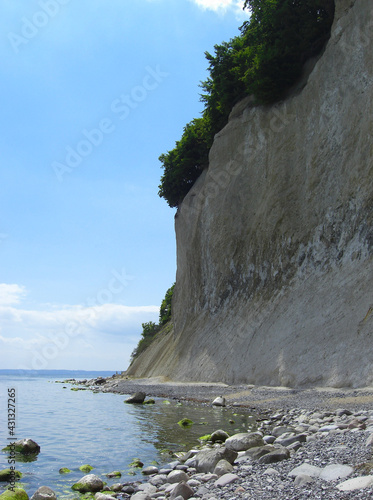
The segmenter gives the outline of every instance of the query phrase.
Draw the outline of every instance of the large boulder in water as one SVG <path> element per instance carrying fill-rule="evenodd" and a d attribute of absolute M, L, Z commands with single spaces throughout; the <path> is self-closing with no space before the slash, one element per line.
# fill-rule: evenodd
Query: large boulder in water
<path fill-rule="evenodd" d="M 126 401 L 125 399 L 125 403 L 132 404 L 143 404 L 144 400 L 145 400 L 146 394 L 143 392 L 137 392 L 131 396 Z"/>
<path fill-rule="evenodd" d="M 54 491 L 50 488 L 46 486 L 42 486 L 38 488 L 36 492 L 32 495 L 31 500 L 57 500 L 57 497 Z"/>
<path fill-rule="evenodd" d="M 75 491 L 79 491 L 80 493 L 97 492 L 102 490 L 104 486 L 103 482 L 97 475 L 93 474 L 89 474 L 80 479 L 78 483 L 76 483 L 71 487 Z"/>
<path fill-rule="evenodd" d="M 29 500 L 29 498 L 25 490 L 24 490 L 20 488 L 14 488 L 14 490 L 13 491 L 8 489 L 9 490 L 4 491 L 0 496 L 0 500 Z"/>

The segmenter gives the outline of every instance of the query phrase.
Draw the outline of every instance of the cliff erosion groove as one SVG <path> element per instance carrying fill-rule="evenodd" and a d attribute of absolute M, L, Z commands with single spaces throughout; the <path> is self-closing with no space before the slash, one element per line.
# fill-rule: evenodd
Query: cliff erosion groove
<path fill-rule="evenodd" d="M 322 385 L 336 386 L 365 386 L 373 383 L 373 288 L 373 57 L 370 46 L 373 24 L 373 7 L 370 0 L 349 1 L 339 0 L 336 4 L 336 12 L 331 37 L 321 58 L 317 61 L 302 90 L 273 107 L 254 106 L 248 97 L 233 109 L 228 124 L 215 138 L 209 157 L 209 167 L 198 180 L 184 200 L 175 219 L 177 243 L 177 275 L 173 303 L 173 331 L 160 337 L 129 369 L 129 376 L 165 376 L 175 380 L 207 381 L 297 386 Z"/>

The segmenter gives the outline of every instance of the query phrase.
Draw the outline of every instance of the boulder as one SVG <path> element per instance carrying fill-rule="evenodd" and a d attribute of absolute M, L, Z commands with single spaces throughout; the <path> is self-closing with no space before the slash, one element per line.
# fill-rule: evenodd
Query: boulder
<path fill-rule="evenodd" d="M 224 442 L 229 438 L 229 434 L 227 433 L 223 430 L 219 429 L 211 434 L 211 441 L 215 442 L 218 441 Z"/>
<path fill-rule="evenodd" d="M 239 476 L 235 474 L 230 473 L 226 473 L 228 474 L 225 474 L 215 481 L 214 485 L 218 487 L 224 487 L 231 483 L 236 481 L 239 480 Z"/>
<path fill-rule="evenodd" d="M 255 447 L 250 449 L 246 451 L 242 458 L 245 459 L 249 457 L 253 460 L 258 460 L 263 456 L 276 450 L 275 446 L 269 445 L 264 445 L 266 446 Z"/>
<path fill-rule="evenodd" d="M 175 487 L 171 493 L 170 498 L 170 500 L 175 500 L 179 497 L 180 497 L 184 500 L 186 500 L 192 497 L 193 497 L 194 493 L 193 489 L 187 484 L 185 482 L 181 482 Z"/>
<path fill-rule="evenodd" d="M 88 473 L 94 468 L 88 464 L 85 464 L 81 466 L 80 465 L 79 470 L 85 473 Z"/>
<path fill-rule="evenodd" d="M 228 438 L 225 442 L 225 447 L 230 450 L 237 452 L 241 451 L 245 451 L 251 448 L 260 446 L 264 446 L 265 444 L 262 437 L 259 433 L 238 433 Z"/>
<path fill-rule="evenodd" d="M 7 490 L 3 492 L 0 496 L 0 500 L 29 500 L 29 498 L 25 490 L 24 490 L 20 488 L 14 488 L 14 490 Z"/>
<path fill-rule="evenodd" d="M 367 438 L 366 443 L 366 447 L 373 447 L 373 434 L 372 434 Z"/>
<path fill-rule="evenodd" d="M 338 490 L 343 491 L 351 491 L 363 489 L 373 486 L 373 475 L 369 475 L 371 476 L 362 476 L 353 478 L 348 480 L 341 483 L 336 486 Z"/>
<path fill-rule="evenodd" d="M 143 404 L 146 397 L 146 394 L 143 392 L 137 392 L 131 396 L 126 400 L 123 402 L 130 404 Z"/>
<path fill-rule="evenodd" d="M 181 470 L 172 470 L 167 476 L 167 482 L 171 484 L 183 482 L 187 482 L 189 479 L 188 475 L 183 471 Z"/>
<path fill-rule="evenodd" d="M 22 473 L 18 471 L 12 471 L 12 470 L 8 468 L 0 471 L 0 482 L 8 482 L 11 480 L 18 480 L 22 477 Z"/>
<path fill-rule="evenodd" d="M 263 464 L 269 464 L 278 462 L 290 458 L 290 452 L 287 448 L 283 447 L 280 447 L 262 456 L 258 461 L 258 463 Z"/>
<path fill-rule="evenodd" d="M 105 383 L 106 381 L 106 379 L 101 377 L 97 378 L 93 383 L 95 385 L 101 385 Z"/>
<path fill-rule="evenodd" d="M 46 486 L 42 486 L 38 488 L 36 492 L 32 495 L 31 500 L 57 500 L 57 497 L 54 491 L 50 488 Z"/>
<path fill-rule="evenodd" d="M 292 444 L 296 442 L 302 443 L 306 442 L 307 438 L 307 434 L 301 433 L 303 434 L 298 434 L 291 437 L 289 437 L 282 439 L 282 436 L 276 439 L 275 443 L 285 447 L 289 446 Z"/>
<path fill-rule="evenodd" d="M 148 466 L 142 470 L 142 474 L 147 475 L 149 475 L 158 474 L 159 470 L 157 467 L 153 466 Z"/>
<path fill-rule="evenodd" d="M 332 464 L 323 468 L 320 473 L 319 478 L 328 481 L 333 481 L 339 479 L 343 479 L 351 475 L 355 470 L 351 467 L 346 465 L 338 464 Z"/>
<path fill-rule="evenodd" d="M 79 491 L 80 493 L 95 492 L 101 491 L 103 489 L 104 485 L 103 481 L 95 474 L 89 474 L 80 479 L 79 482 L 75 483 L 71 488 L 75 491 Z"/>
<path fill-rule="evenodd" d="M 224 407 L 226 406 L 226 399 L 224 397 L 220 396 L 220 397 L 215 398 L 213 402 L 212 403 L 213 406 Z"/>
<path fill-rule="evenodd" d="M 234 469 L 233 468 L 232 464 L 230 464 L 227 460 L 223 459 L 219 461 L 215 467 L 213 473 L 219 476 L 222 476 L 229 473 L 232 473 Z"/>
<path fill-rule="evenodd" d="M 25 438 L 17 441 L 13 445 L 9 445 L 5 448 L 2 450 L 5 451 L 14 450 L 18 453 L 25 454 L 36 454 L 40 452 L 40 447 L 36 442 L 29 438 Z"/>
<path fill-rule="evenodd" d="M 295 477 L 301 474 L 304 474 L 314 478 L 318 478 L 320 476 L 322 469 L 320 468 L 307 463 L 304 463 L 299 466 L 291 470 L 288 474 L 291 477 Z"/>
<path fill-rule="evenodd" d="M 314 479 L 310 476 L 306 474 L 300 474 L 296 476 L 294 482 L 295 485 L 301 487 L 306 485 L 314 481 Z"/>
<path fill-rule="evenodd" d="M 227 460 L 231 464 L 233 464 L 238 455 L 236 451 L 229 449 L 225 447 L 203 450 L 196 454 L 194 458 L 194 466 L 198 472 L 205 472 L 203 473 L 213 472 L 218 462 L 223 459 Z"/>

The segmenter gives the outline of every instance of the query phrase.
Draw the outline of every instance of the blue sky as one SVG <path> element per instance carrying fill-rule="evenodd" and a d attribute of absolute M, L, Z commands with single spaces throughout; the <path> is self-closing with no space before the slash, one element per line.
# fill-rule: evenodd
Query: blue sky
<path fill-rule="evenodd" d="M 207 77 L 205 51 L 213 52 L 213 46 L 238 34 L 238 28 L 248 16 L 242 10 L 242 0 L 42 0 L 24 2 L 3 0 L 0 22 L 0 38 L 2 114 L 0 196 L 0 368 L 125 370 L 130 356 L 140 337 L 142 322 L 158 320 L 159 306 L 166 291 L 176 279 L 176 250 L 174 228 L 174 212 L 157 193 L 162 169 L 157 157 L 174 147 L 186 123 L 201 113 L 199 82 Z"/>

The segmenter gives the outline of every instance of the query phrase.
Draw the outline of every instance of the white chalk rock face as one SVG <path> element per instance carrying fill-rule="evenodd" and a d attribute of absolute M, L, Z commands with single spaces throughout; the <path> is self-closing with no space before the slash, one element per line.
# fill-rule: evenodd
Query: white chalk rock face
<path fill-rule="evenodd" d="M 370 33 L 372 0 L 338 0 L 330 39 L 323 53 L 298 87 L 287 99 L 273 106 L 253 106 L 250 97 L 238 103 L 232 111 L 228 124 L 216 136 L 210 152 L 209 165 L 182 202 L 175 219 L 177 246 L 177 274 L 173 302 L 173 331 L 160 336 L 133 364 L 127 374 L 133 376 L 165 376 L 175 380 L 209 381 L 288 386 L 322 385 L 335 387 L 368 385 L 373 383 L 373 356 L 371 298 L 371 277 L 373 273 L 373 161 L 371 148 L 373 105 L 373 52 L 369 43 L 360 43 L 357 33 Z"/>

